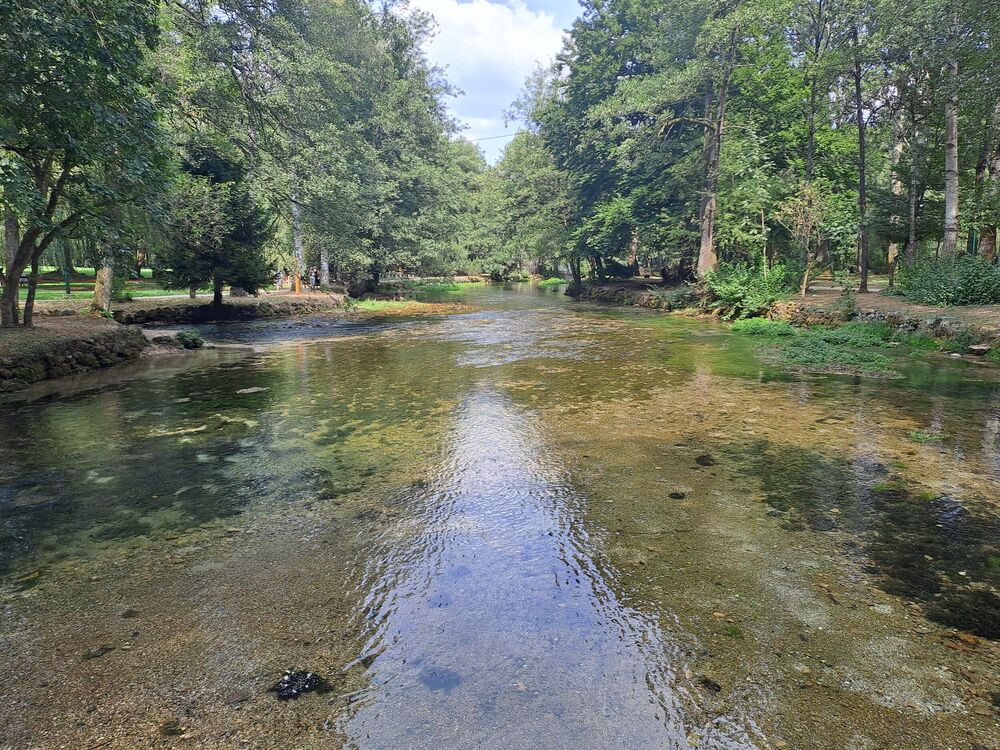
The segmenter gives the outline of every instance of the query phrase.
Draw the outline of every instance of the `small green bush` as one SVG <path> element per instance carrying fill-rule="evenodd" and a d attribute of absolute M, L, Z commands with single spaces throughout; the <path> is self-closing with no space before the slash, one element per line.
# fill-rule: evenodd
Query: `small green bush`
<path fill-rule="evenodd" d="M 859 347 L 884 346 L 893 337 L 893 329 L 886 323 L 850 322 L 836 328 L 817 328 L 813 329 L 817 336 L 827 343 Z"/>
<path fill-rule="evenodd" d="M 941 343 L 933 337 L 926 334 L 918 333 L 910 333 L 908 334 L 897 334 L 895 340 L 902 344 L 916 349 L 937 350 L 941 348 Z"/>
<path fill-rule="evenodd" d="M 795 365 L 833 371 L 846 369 L 861 372 L 891 372 L 891 360 L 884 355 L 869 351 L 852 351 L 833 344 L 809 331 L 790 340 L 784 347 L 784 356 L 786 361 Z"/>
<path fill-rule="evenodd" d="M 982 340 L 980 335 L 968 329 L 963 329 L 944 340 L 941 344 L 941 348 L 946 352 L 963 353 L 967 352 L 971 346 L 979 344 Z"/>
<path fill-rule="evenodd" d="M 795 334 L 795 328 L 787 323 L 779 321 L 774 321 L 762 318 L 746 318 L 734 322 L 732 326 L 733 331 L 756 336 L 791 336 Z"/>
<path fill-rule="evenodd" d="M 567 284 L 568 282 L 567 280 L 562 278 L 556 277 L 551 277 L 538 282 L 538 287 L 543 288 L 554 287 Z"/>
<path fill-rule="evenodd" d="M 724 317 L 729 319 L 753 317 L 763 314 L 775 302 L 786 297 L 790 290 L 790 280 L 783 267 L 779 265 L 770 270 L 766 276 L 757 268 L 746 265 L 720 264 L 716 270 L 707 274 L 705 278 L 705 283 L 711 293 L 713 300 L 722 308 Z"/>
<path fill-rule="evenodd" d="M 126 289 L 124 278 L 116 275 L 112 277 L 111 292 L 111 300 L 117 302 L 127 302 L 133 299 L 132 293 Z"/>
<path fill-rule="evenodd" d="M 180 331 L 175 335 L 175 339 L 186 349 L 194 349 L 202 347 L 205 342 L 201 335 L 196 331 Z"/>
<path fill-rule="evenodd" d="M 901 267 L 897 275 L 897 293 L 912 302 L 941 306 L 984 304 L 1000 304 L 1000 267 L 986 263 L 981 257 L 964 255 L 952 258 L 921 261 L 909 267 Z"/>

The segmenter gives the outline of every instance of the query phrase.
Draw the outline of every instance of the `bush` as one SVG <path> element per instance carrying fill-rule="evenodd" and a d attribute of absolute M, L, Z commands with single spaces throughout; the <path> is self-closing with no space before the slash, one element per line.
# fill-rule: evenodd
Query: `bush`
<path fill-rule="evenodd" d="M 205 342 L 201 335 L 196 331 L 180 331 L 175 335 L 175 339 L 186 349 L 194 349 L 202 347 Z"/>
<path fill-rule="evenodd" d="M 790 336 L 795 334 L 795 328 L 788 323 L 760 318 L 749 318 L 736 321 L 732 326 L 732 330 L 738 332 L 758 336 Z"/>
<path fill-rule="evenodd" d="M 124 278 L 116 275 L 112 277 L 111 292 L 111 300 L 117 302 L 127 302 L 133 299 L 132 293 L 126 289 Z"/>
<path fill-rule="evenodd" d="M 569 282 L 567 280 L 562 278 L 556 277 L 553 277 L 542 280 L 537 285 L 541 288 L 553 287 L 567 284 Z"/>
<path fill-rule="evenodd" d="M 891 361 L 884 355 L 874 352 L 849 350 L 828 342 L 818 336 L 807 333 L 791 340 L 784 348 L 785 360 L 792 364 L 814 369 L 834 371 L 850 371 L 863 373 L 891 372 Z"/>
<path fill-rule="evenodd" d="M 981 257 L 964 255 L 951 258 L 920 261 L 909 267 L 902 267 L 898 273 L 897 293 L 909 301 L 938 306 L 984 304 L 1000 304 L 1000 267 L 986 263 Z"/>
<path fill-rule="evenodd" d="M 817 336 L 827 343 L 860 347 L 883 346 L 893 338 L 894 331 L 887 323 L 850 322 L 836 328 L 817 328 L 813 329 Z"/>
<path fill-rule="evenodd" d="M 770 270 L 766 278 L 760 270 L 752 266 L 720 264 L 716 270 L 706 275 L 705 282 L 714 300 L 722 309 L 724 318 L 744 318 L 762 315 L 775 302 L 786 297 L 790 290 L 789 278 L 782 266 L 776 266 Z"/>

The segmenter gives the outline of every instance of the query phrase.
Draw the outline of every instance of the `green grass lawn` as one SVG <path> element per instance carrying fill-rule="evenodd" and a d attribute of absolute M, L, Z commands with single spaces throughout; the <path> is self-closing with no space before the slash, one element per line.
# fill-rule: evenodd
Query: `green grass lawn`
<path fill-rule="evenodd" d="M 81 275 L 94 277 L 96 274 L 96 269 L 92 267 L 75 267 L 75 272 Z M 40 266 L 39 269 L 42 274 L 54 273 L 60 270 L 58 266 Z M 146 279 L 151 279 L 153 272 L 151 268 L 143 268 L 141 271 L 141 278 Z"/>

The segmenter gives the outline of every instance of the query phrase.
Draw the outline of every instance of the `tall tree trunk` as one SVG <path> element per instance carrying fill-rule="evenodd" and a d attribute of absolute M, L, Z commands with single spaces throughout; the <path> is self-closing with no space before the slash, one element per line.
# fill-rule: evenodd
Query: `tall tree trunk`
<path fill-rule="evenodd" d="M 633 225 L 628 256 L 628 266 L 631 271 L 633 276 L 639 276 L 639 271 L 638 254 L 639 240 L 638 227 Z"/>
<path fill-rule="evenodd" d="M 807 126 L 808 130 L 806 156 L 806 183 L 812 183 L 814 177 L 815 165 L 815 125 L 817 102 L 817 90 L 818 86 L 817 75 L 814 70 L 810 78 L 810 96 L 809 109 L 807 115 Z"/>
<path fill-rule="evenodd" d="M 63 267 L 66 272 L 73 273 L 75 270 L 73 262 L 72 247 L 69 241 L 62 241 L 63 259 Z"/>
<path fill-rule="evenodd" d="M 40 253 L 35 253 L 32 257 L 28 288 L 23 313 L 23 327 L 33 327 L 33 307 L 36 294 L 39 271 L 39 259 Z"/>
<path fill-rule="evenodd" d="M 896 209 L 897 203 L 903 192 L 903 185 L 899 171 L 899 166 L 904 148 L 902 107 L 901 103 L 893 109 L 892 146 L 890 155 L 891 171 L 891 191 L 894 198 L 893 209 L 890 216 L 890 223 L 895 233 L 902 223 Z M 888 286 L 892 289 L 899 256 L 899 243 L 895 238 L 889 244 L 887 250 L 888 278 Z"/>
<path fill-rule="evenodd" d="M 5 207 L 4 212 L 5 241 L 4 248 L 4 274 L 2 294 L 0 298 L 0 326 L 5 327 L 17 326 L 19 322 L 19 290 L 20 276 L 23 269 L 15 268 L 15 261 L 20 240 L 18 219 L 16 215 L 9 207 Z"/>
<path fill-rule="evenodd" d="M 301 221 L 301 209 L 298 198 L 298 187 L 297 176 L 293 176 L 293 182 L 291 200 L 292 227 L 295 264 L 294 292 L 300 293 L 302 275 L 304 268 L 304 245 Z"/>
<path fill-rule="evenodd" d="M 92 308 L 99 311 L 110 311 L 111 307 L 111 303 L 113 280 L 113 273 L 112 260 L 110 251 L 105 251 L 102 257 L 101 264 L 96 274 L 94 291 L 92 301 Z"/>
<path fill-rule="evenodd" d="M 922 192 L 920 188 L 921 180 L 921 168 L 926 138 L 916 122 L 914 117 L 910 117 L 913 121 L 911 138 L 910 161 L 910 176 L 908 194 L 908 237 L 905 252 L 905 261 L 908 267 L 916 261 L 917 244 L 916 229 L 919 205 Z"/>
<path fill-rule="evenodd" d="M 1000 144 L 995 144 L 989 159 L 989 172 L 987 181 L 986 190 L 993 201 L 1000 199 Z M 995 261 L 997 254 L 997 224 L 987 224 L 982 230 L 979 248 L 980 254 L 986 262 L 991 264 Z"/>
<path fill-rule="evenodd" d="M 943 241 L 941 252 L 944 257 L 952 257 L 956 254 L 959 229 L 959 101 L 957 88 L 958 84 L 959 64 L 957 58 L 948 62 L 949 91 L 945 106 L 945 208 Z"/>
<path fill-rule="evenodd" d="M 859 272 L 860 278 L 859 293 L 868 293 L 869 251 L 867 202 L 866 145 L 866 122 L 863 109 L 862 94 L 862 80 L 863 72 L 860 56 L 858 35 L 856 27 L 853 36 L 855 54 L 854 69 L 856 120 L 858 131 L 858 155 L 859 177 L 858 189 L 859 229 Z"/>
<path fill-rule="evenodd" d="M 327 249 L 325 242 L 320 251 L 320 284 L 324 287 L 328 287 L 330 283 L 330 270 L 328 249 Z"/>
<path fill-rule="evenodd" d="M 18 304 L 19 290 L 18 288 L 19 278 L 13 278 L 7 269 L 5 269 L 4 287 L 0 299 L 0 322 L 3 328 L 16 327 L 19 323 L 19 308 Z"/>
<path fill-rule="evenodd" d="M 710 141 L 706 156 L 706 174 L 705 189 L 701 209 L 701 233 L 697 266 L 697 273 L 700 278 L 717 267 L 718 259 L 714 243 L 714 225 L 717 209 L 717 198 L 719 167 L 729 84 L 736 56 L 738 35 L 735 29 L 731 36 L 713 115 L 710 121 Z"/>
<path fill-rule="evenodd" d="M 581 262 L 579 257 L 573 256 L 568 259 L 568 262 L 573 280 L 573 289 L 578 295 L 582 288 L 582 281 Z"/>
<path fill-rule="evenodd" d="M 216 271 L 213 275 L 213 300 L 212 302 L 213 306 L 220 307 L 223 303 L 223 283 L 221 275 L 218 268 Z"/>

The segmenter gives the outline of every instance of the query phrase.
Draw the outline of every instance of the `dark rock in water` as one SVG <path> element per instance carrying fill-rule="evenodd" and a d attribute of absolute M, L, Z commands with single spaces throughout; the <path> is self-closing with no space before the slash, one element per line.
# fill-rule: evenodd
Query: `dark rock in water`
<path fill-rule="evenodd" d="M 712 455 L 708 454 L 701 454 L 695 458 L 695 462 L 700 466 L 705 467 L 710 467 L 716 465 L 716 461 Z"/>
<path fill-rule="evenodd" d="M 90 660 L 98 658 L 115 650 L 115 646 L 105 644 L 100 646 L 93 647 L 87 650 L 81 657 L 85 660 Z"/>
<path fill-rule="evenodd" d="M 707 676 L 701 676 L 698 681 L 701 686 L 710 691 L 716 693 L 721 693 L 722 687 L 719 683 Z"/>
<path fill-rule="evenodd" d="M 170 720 L 160 725 L 159 731 L 162 736 L 167 737 L 172 737 L 184 735 L 184 728 L 178 720 Z"/>
<path fill-rule="evenodd" d="M 138 617 L 140 613 L 138 610 L 132 608 L 128 608 L 121 613 L 121 617 L 125 619 L 130 619 Z"/>
<path fill-rule="evenodd" d="M 319 675 L 313 672 L 297 671 L 286 671 L 283 677 L 269 690 L 276 693 L 279 700 L 295 699 L 305 692 L 314 692 L 325 693 L 331 689 L 328 683 Z"/>
<path fill-rule="evenodd" d="M 686 498 L 686 493 L 678 491 L 676 491 L 669 493 L 668 497 L 672 499 L 678 500 Z"/>

